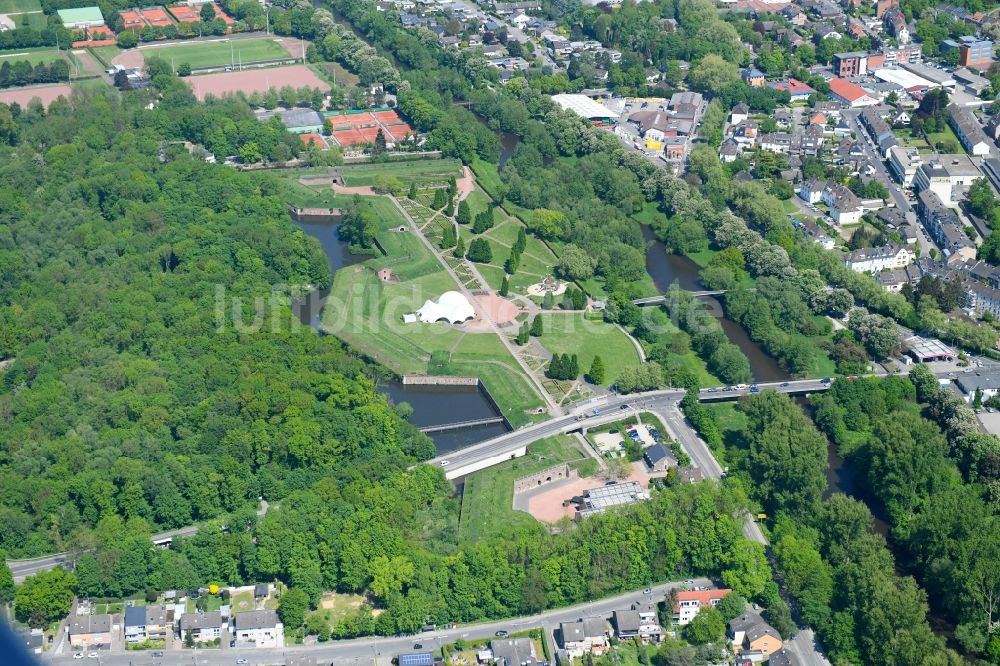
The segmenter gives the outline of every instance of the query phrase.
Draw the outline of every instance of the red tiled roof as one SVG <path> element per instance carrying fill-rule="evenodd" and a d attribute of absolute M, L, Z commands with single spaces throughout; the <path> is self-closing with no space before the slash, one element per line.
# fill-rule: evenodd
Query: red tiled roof
<path fill-rule="evenodd" d="M 710 604 L 714 600 L 720 600 L 732 591 L 731 589 L 726 588 L 722 589 L 682 591 L 677 593 L 677 602 L 673 610 L 678 613 L 680 609 L 679 604 L 684 601 L 698 601 L 700 606 Z"/>
<path fill-rule="evenodd" d="M 786 81 L 779 81 L 770 83 L 769 86 L 777 90 L 783 90 L 788 92 L 792 95 L 803 94 L 811 94 L 816 91 L 806 84 L 794 78 L 790 78 Z"/>
<path fill-rule="evenodd" d="M 850 102 L 854 102 L 867 95 L 864 89 L 842 78 L 834 78 L 829 81 L 830 92 Z"/>

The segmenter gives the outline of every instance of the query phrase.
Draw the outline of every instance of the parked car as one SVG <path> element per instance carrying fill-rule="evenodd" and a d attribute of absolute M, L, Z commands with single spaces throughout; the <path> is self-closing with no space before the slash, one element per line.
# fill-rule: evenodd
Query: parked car
<path fill-rule="evenodd" d="M 497 637 L 506 637 L 509 635 L 507 630 L 500 630 L 495 633 L 496 638 Z"/>
<path fill-rule="evenodd" d="M 780 384 L 780 385 L 781 388 L 785 388 L 789 386 L 790 385 L 789 382 L 784 382 Z"/>
<path fill-rule="evenodd" d="M 760 389 L 758 385 L 755 384 L 750 386 L 749 391 L 752 393 L 759 393 Z"/>
<path fill-rule="evenodd" d="M 159 658 L 159 657 L 163 657 L 163 652 L 161 651 L 153 651 L 155 652 L 151 652 L 151 656 Z"/>
<path fill-rule="evenodd" d="M 413 645 L 413 649 L 415 650 L 419 650 L 423 648 L 422 644 L 420 643 L 416 643 Z"/>
<path fill-rule="evenodd" d="M 76 652 L 78 653 L 74 653 L 73 658 L 74 659 L 83 659 L 85 655 L 81 652 Z"/>
<path fill-rule="evenodd" d="M 244 657 L 243 657 L 236 659 L 236 664 L 241 665 L 249 664 L 248 663 L 248 659 Z"/>
<path fill-rule="evenodd" d="M 440 466 L 445 467 L 449 465 L 451 461 L 447 460 L 443 460 L 439 462 Z"/>
<path fill-rule="evenodd" d="M 99 657 L 98 653 L 96 652 L 91 652 L 88 654 L 88 658 L 93 658 L 95 659 Z"/>

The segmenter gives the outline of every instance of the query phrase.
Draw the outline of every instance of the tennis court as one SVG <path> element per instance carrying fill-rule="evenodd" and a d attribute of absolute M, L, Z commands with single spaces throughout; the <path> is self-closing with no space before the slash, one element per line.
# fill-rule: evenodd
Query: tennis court
<path fill-rule="evenodd" d="M 139 12 L 144 20 L 150 25 L 156 27 L 162 27 L 174 24 L 165 10 L 161 7 L 142 8 Z"/>
<path fill-rule="evenodd" d="M 172 14 L 177 21 L 185 23 L 189 23 L 200 22 L 200 13 L 195 11 L 188 5 L 177 5 L 168 7 L 168 11 Z"/>

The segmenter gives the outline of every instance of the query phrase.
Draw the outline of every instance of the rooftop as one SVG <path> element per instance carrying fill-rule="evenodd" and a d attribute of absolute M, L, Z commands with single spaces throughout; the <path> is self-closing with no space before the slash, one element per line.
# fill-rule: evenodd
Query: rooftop
<path fill-rule="evenodd" d="M 181 616 L 180 623 L 181 632 L 183 632 L 189 629 L 196 630 L 207 628 L 221 627 L 222 622 L 221 617 L 221 610 L 201 613 L 186 613 Z"/>
<path fill-rule="evenodd" d="M 104 23 L 104 18 L 102 13 L 98 6 L 92 6 L 69 9 L 59 9 L 57 12 L 60 19 L 64 24 L 89 23 Z"/>
<path fill-rule="evenodd" d="M 907 338 L 903 341 L 904 346 L 908 351 L 921 358 L 926 358 L 955 356 L 955 352 L 939 340 L 914 335 Z"/>
<path fill-rule="evenodd" d="M 973 394 L 977 389 L 986 390 L 1000 390 L 1000 372 L 988 372 L 990 373 L 961 374 L 956 381 L 957 384 L 964 394 Z"/>
<path fill-rule="evenodd" d="M 273 628 L 280 624 L 275 610 L 259 610 L 239 613 L 235 614 L 235 627 L 237 631 L 268 628 Z"/>
<path fill-rule="evenodd" d="M 618 118 L 618 114 L 601 104 L 583 95 L 577 94 L 558 94 L 552 96 L 552 101 L 562 109 L 571 111 L 584 118 L 589 119 Z"/>
<path fill-rule="evenodd" d="M 70 636 L 75 636 L 80 634 L 103 633 L 110 632 L 111 628 L 112 618 L 108 613 L 101 615 L 94 615 L 74 616 L 69 623 L 69 630 Z"/>

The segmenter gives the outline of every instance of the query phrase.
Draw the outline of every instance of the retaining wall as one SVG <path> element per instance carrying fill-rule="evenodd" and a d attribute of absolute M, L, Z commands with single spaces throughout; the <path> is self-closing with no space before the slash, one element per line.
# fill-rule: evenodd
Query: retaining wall
<path fill-rule="evenodd" d="M 515 494 L 523 492 L 550 483 L 567 479 L 570 473 L 570 469 L 568 464 L 564 463 L 530 475 L 515 480 L 513 488 Z"/>

